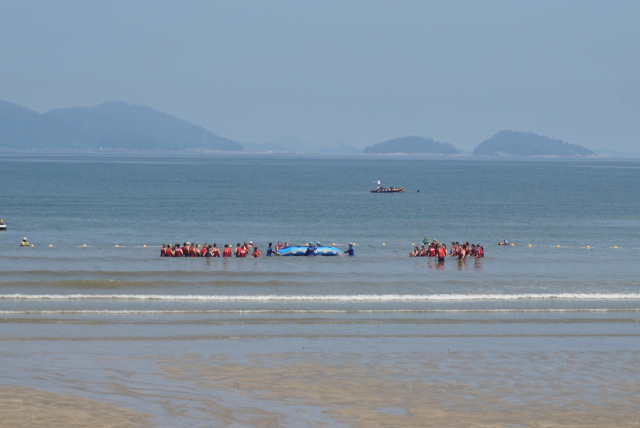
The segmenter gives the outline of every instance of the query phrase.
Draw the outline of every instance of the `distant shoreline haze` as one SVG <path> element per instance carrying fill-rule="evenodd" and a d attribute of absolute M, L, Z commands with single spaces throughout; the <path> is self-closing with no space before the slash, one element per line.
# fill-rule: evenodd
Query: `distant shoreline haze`
<path fill-rule="evenodd" d="M 335 154 L 414 154 L 457 155 L 461 152 L 451 144 L 419 136 L 408 136 L 392 139 L 365 147 L 363 151 L 342 141 L 323 144 L 313 143 L 297 137 L 284 136 L 268 144 L 241 143 L 215 134 L 200 126 L 159 111 L 147 106 L 117 101 L 109 101 L 93 107 L 72 107 L 52 110 L 42 114 L 10 102 L 0 100 L 0 149 L 73 150 L 198 151 L 308 153 Z M 529 132 L 511 131 L 505 130 L 480 143 L 473 151 L 473 155 L 498 156 L 592 156 L 598 155 L 585 147 Z M 610 154 L 603 151 L 598 152 L 605 155 Z"/>

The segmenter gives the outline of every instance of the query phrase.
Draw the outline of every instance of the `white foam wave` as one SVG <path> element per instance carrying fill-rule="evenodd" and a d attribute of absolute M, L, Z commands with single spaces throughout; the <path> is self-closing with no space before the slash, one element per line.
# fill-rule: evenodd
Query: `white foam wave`
<path fill-rule="evenodd" d="M 450 301 L 470 301 L 493 300 L 501 301 L 532 300 L 640 300 L 640 293 L 549 293 L 547 294 L 446 294 L 412 295 L 391 294 L 377 295 L 145 295 L 123 294 L 8 294 L 0 295 L 0 300 L 117 300 L 184 301 L 228 302 L 302 301 L 317 302 L 369 302 Z"/>
<path fill-rule="evenodd" d="M 150 315 L 213 314 L 357 314 L 361 313 L 408 314 L 423 314 L 434 313 L 438 314 L 475 313 L 575 313 L 640 312 L 640 308 L 594 308 L 578 309 L 571 309 L 428 309 L 424 310 L 406 309 L 394 309 L 386 310 L 382 309 L 362 310 L 4 310 L 0 311 L 0 315 Z"/>

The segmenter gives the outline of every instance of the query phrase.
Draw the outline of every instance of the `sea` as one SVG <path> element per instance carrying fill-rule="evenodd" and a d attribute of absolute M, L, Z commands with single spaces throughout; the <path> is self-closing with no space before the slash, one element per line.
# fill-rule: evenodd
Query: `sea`
<path fill-rule="evenodd" d="M 1 153 L 0 158 L 0 215 L 8 229 L 0 234 L 0 342 L 6 367 L 0 370 L 0 383 L 29 386 L 104 399 L 104 390 L 86 388 L 87 379 L 108 381 L 110 368 L 86 354 L 124 356 L 133 351 L 165 354 L 229 352 L 239 358 L 252 353 L 320 348 L 338 361 L 342 353 L 366 349 L 370 356 L 391 351 L 510 350 L 637 351 L 640 332 L 640 160 L 601 158 L 490 158 L 431 156 L 236 154 L 73 154 Z M 162 243 L 233 244 L 253 241 L 263 253 L 259 259 L 161 258 Z M 439 265 L 433 258 L 409 258 L 408 253 L 426 237 L 446 243 L 466 241 L 484 246 L 485 257 L 461 262 L 451 257 Z M 302 244 L 312 241 L 345 249 L 354 242 L 354 257 L 265 257 L 268 243 Z M 54 354 L 68 359 L 59 372 L 74 373 L 82 387 L 68 385 L 53 375 L 42 375 Z M 157 401 L 138 406 L 177 426 L 193 424 L 165 411 Z M 404 193 L 370 194 L 377 179 L 385 186 L 404 187 Z M 132 401 L 110 395 L 108 399 L 131 406 Z M 32 247 L 19 247 L 25 236 Z M 514 246 L 498 246 L 505 239 Z"/>

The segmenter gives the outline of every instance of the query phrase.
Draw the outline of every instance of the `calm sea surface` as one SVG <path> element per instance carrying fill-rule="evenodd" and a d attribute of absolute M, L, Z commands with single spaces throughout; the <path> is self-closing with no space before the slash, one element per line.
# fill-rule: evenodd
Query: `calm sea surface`
<path fill-rule="evenodd" d="M 122 338 L 326 337 L 500 335 L 640 335 L 640 160 L 534 160 L 413 157 L 329 157 L 266 155 L 170 156 L 1 154 L 0 159 L 0 216 L 9 227 L 0 237 L 0 339 L 43 338 L 115 339 Z M 159 258 L 159 247 L 163 242 L 234 243 L 254 240 L 264 253 L 268 242 L 304 243 L 312 240 L 345 248 L 349 240 L 356 243 L 356 257 L 228 259 Z M 483 244 L 487 257 L 462 264 L 452 259 L 437 267 L 433 259 L 405 257 L 424 236 L 445 242 L 464 241 Z M 373 179 L 407 190 L 402 194 L 369 194 Z M 505 238 L 517 246 L 506 248 L 496 245 Z M 35 247 L 18 247 L 23 236 Z"/>

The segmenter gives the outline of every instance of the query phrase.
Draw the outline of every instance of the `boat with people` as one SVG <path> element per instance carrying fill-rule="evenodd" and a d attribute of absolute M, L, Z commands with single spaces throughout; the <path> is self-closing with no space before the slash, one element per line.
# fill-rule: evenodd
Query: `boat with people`
<path fill-rule="evenodd" d="M 380 181 L 378 179 L 377 183 L 377 187 L 374 189 L 370 190 L 371 193 L 403 193 L 404 191 L 403 187 L 396 187 L 398 188 L 390 187 L 384 187 L 382 186 Z M 373 184 L 376 184 L 375 180 Z"/>
<path fill-rule="evenodd" d="M 6 223 L 5 225 L 2 219 L 0 219 L 0 231 L 5 231 L 7 228 Z"/>

